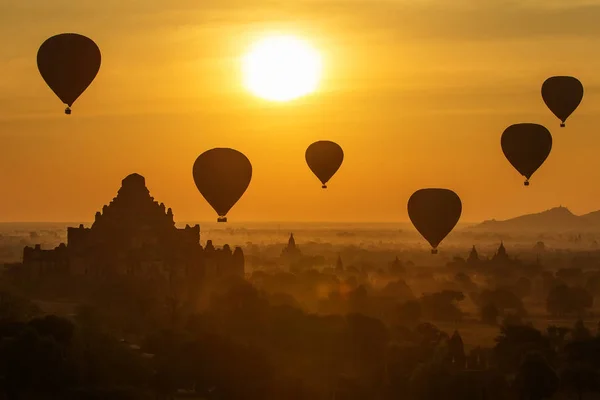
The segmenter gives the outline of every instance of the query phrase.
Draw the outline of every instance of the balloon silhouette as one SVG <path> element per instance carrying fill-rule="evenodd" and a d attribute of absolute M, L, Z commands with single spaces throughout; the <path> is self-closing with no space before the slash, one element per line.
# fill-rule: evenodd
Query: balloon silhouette
<path fill-rule="evenodd" d="M 522 175 L 526 178 L 524 185 L 529 187 L 529 180 L 532 176 L 546 160 L 550 153 L 552 148 L 552 137 L 549 131 L 543 126 L 537 124 L 525 123 L 510 126 L 504 132 L 501 139 L 501 145 L 504 154 L 513 167 Z"/>
<path fill-rule="evenodd" d="M 458 195 L 449 189 L 430 188 L 419 190 L 412 195 L 408 202 L 408 213 L 411 221 L 420 234 L 429 242 L 432 247 L 432 254 L 437 254 L 437 248 L 444 238 L 454 229 L 460 218 L 462 211 L 462 204 Z"/>
<path fill-rule="evenodd" d="M 544 101 L 547 106 L 561 121 L 561 127 L 565 127 L 565 122 L 573 112 L 577 109 L 583 98 L 584 92 L 584 88 L 581 82 L 576 78 L 568 76 L 555 76 L 546 80 L 542 86 L 542 96 Z"/>
<path fill-rule="evenodd" d="M 340 168 L 344 158 L 344 153 L 341 147 L 336 143 L 329 141 L 319 141 L 310 145 L 306 150 L 305 157 L 307 163 L 309 167 L 322 183 L 322 188 L 327 189 L 327 183 Z"/>
<path fill-rule="evenodd" d="M 67 107 L 64 112 L 71 115 L 71 108 L 73 104 L 92 82 L 98 73 L 101 63 L 101 53 L 97 45 L 90 39 L 82 35 L 71 33 L 66 33 L 51 37 L 44 42 L 38 50 L 37 61 L 39 71 L 46 83 Z"/>
<path fill-rule="evenodd" d="M 229 148 L 215 148 L 205 152 L 198 157 L 193 166 L 193 175 L 195 183 L 199 191 L 206 200 L 218 214 L 217 222 L 227 222 L 226 215 L 242 196 L 247 189 L 250 183 L 252 175 L 252 165 L 246 156 L 240 152 Z"/>

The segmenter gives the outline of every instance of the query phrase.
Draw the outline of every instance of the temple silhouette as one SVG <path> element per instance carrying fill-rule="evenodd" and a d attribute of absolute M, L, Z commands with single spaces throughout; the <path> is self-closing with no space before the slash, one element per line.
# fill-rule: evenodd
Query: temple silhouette
<path fill-rule="evenodd" d="M 489 270 L 495 270 L 502 271 L 504 267 L 509 267 L 525 269 L 539 269 L 541 266 L 539 258 L 533 263 L 521 260 L 516 257 L 511 257 L 507 251 L 503 242 L 501 242 L 498 248 L 491 257 L 482 257 L 474 245 L 466 259 L 460 257 L 456 257 L 446 265 L 450 266 L 459 267 L 464 266 L 476 268 L 485 268 Z"/>
<path fill-rule="evenodd" d="M 294 261 L 300 258 L 302 254 L 295 241 L 294 234 L 291 232 L 288 242 L 287 246 L 283 249 L 280 257 L 289 261 Z"/>
<path fill-rule="evenodd" d="M 89 229 L 83 226 L 68 228 L 67 237 L 67 244 L 61 244 L 53 250 L 43 250 L 39 244 L 34 247 L 24 247 L 22 270 L 28 277 L 42 277 L 47 275 L 86 276 L 96 278 L 129 275 L 127 276 L 151 277 L 159 275 L 171 275 L 200 279 L 205 282 L 223 277 L 232 276 L 244 277 L 244 254 L 239 246 L 233 252 L 227 244 L 217 250 L 209 239 L 204 249 L 200 244 L 200 226 L 196 225 L 178 229 L 175 225 L 172 209 L 154 200 L 146 186 L 144 177 L 138 174 L 131 174 L 124 179 L 116 197 L 96 213 L 94 222 Z"/>

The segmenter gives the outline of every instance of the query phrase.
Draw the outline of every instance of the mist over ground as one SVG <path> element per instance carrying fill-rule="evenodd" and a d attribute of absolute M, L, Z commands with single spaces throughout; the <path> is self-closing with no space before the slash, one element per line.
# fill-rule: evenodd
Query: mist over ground
<path fill-rule="evenodd" d="M 156 276 L 141 273 L 91 277 L 43 271 L 51 264 L 38 263 L 34 273 L 22 264 L 24 247 L 61 251 L 60 243 L 67 243 L 67 226 L 78 227 L 79 223 L 0 223 L 0 260 L 4 265 L 0 289 L 0 317 L 6 329 L 21 331 L 14 324 L 29 324 L 38 339 L 18 336 L 29 347 L 50 336 L 54 347 L 69 354 L 57 375 L 64 381 L 55 389 L 69 398 L 82 399 L 99 384 L 108 395 L 131 399 L 152 395 L 217 399 L 266 398 L 327 399 L 334 393 L 337 398 L 397 398 L 438 399 L 429 386 L 448 392 L 451 398 L 478 398 L 480 390 L 494 391 L 490 398 L 511 399 L 529 389 L 506 378 L 515 374 L 526 380 L 529 369 L 543 371 L 549 361 L 562 385 L 546 388 L 561 398 L 581 390 L 567 382 L 572 369 L 573 346 L 595 346 L 600 317 L 600 230 L 591 225 L 560 225 L 565 218 L 573 219 L 567 209 L 559 208 L 506 221 L 461 224 L 447 237 L 437 255 L 409 223 L 370 224 L 314 223 L 201 223 L 200 238 L 205 253 L 214 247 L 219 255 L 240 247 L 244 258 L 243 276 L 218 272 L 209 279 L 209 271 L 183 279 L 169 273 Z M 90 369 L 89 360 L 78 355 L 84 342 L 95 346 L 95 385 L 87 377 L 67 378 L 69 368 Z M 45 364 L 35 350 L 30 358 L 39 368 L 26 373 L 32 379 L 39 379 L 57 364 Z M 43 383 L 8 386 L 20 393 L 46 393 L 49 388 Z M 462 380 L 474 373 L 483 374 L 490 379 L 472 385 Z M 523 356 L 531 352 L 544 354 L 544 362 Z M 8 344 L 2 348 L 8 362 L 15 362 Z M 116 365 L 135 363 L 126 372 Z M 63 343 L 59 339 L 62 331 L 70 333 Z M 4 364 L 4 373 L 10 375 L 11 364 Z M 180 229 L 194 223 L 177 223 Z"/>

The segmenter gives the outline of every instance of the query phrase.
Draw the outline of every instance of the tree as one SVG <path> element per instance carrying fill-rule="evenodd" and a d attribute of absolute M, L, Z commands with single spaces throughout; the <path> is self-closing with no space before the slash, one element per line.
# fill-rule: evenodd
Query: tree
<path fill-rule="evenodd" d="M 577 395 L 579 400 L 583 400 L 583 393 L 598 393 L 600 390 L 600 373 L 590 365 L 585 363 L 578 363 L 574 364 L 571 364 L 561 371 L 560 377 L 561 385 L 566 389 L 575 392 Z"/>
<path fill-rule="evenodd" d="M 269 306 L 268 299 L 251 284 L 240 279 L 232 279 L 224 282 L 220 293 L 214 294 L 211 300 L 210 313 L 225 332 L 235 337 L 241 337 L 259 340 L 264 337 L 264 332 Z"/>
<path fill-rule="evenodd" d="M 39 335 L 51 337 L 58 343 L 64 346 L 70 345 L 75 331 L 75 326 L 69 320 L 52 315 L 41 318 L 37 318 L 30 321 L 29 325 L 35 329 Z"/>
<path fill-rule="evenodd" d="M 148 393 L 137 388 L 127 387 L 118 387 L 116 388 L 79 388 L 71 390 L 65 394 L 64 399 L 67 400 L 99 400 L 103 399 L 120 400 L 155 400 L 155 397 L 151 397 Z"/>
<path fill-rule="evenodd" d="M 446 390 L 444 390 L 448 387 L 451 377 L 451 373 L 447 367 L 440 363 L 429 362 L 419 365 L 414 371 L 411 377 L 411 387 L 416 399 L 421 400 L 436 400 L 445 398 Z"/>
<path fill-rule="evenodd" d="M 580 313 L 578 314 L 584 313 L 585 309 L 593 308 L 594 299 L 592 295 L 585 289 L 581 287 L 574 287 L 571 291 L 574 304 L 573 308 L 575 312 Z"/>
<path fill-rule="evenodd" d="M 462 319 L 463 314 L 458 306 L 458 302 L 463 301 L 465 297 L 462 292 L 445 290 L 445 291 L 424 295 L 421 299 L 421 305 L 424 316 L 432 320 L 445 321 L 458 321 Z"/>
<path fill-rule="evenodd" d="M 575 314 L 581 315 L 585 310 L 593 306 L 593 297 L 586 289 L 579 287 L 571 288 L 565 285 L 560 285 L 553 288 L 548 295 L 546 306 L 549 313 L 554 316 L 559 317 Z"/>
<path fill-rule="evenodd" d="M 525 277 L 521 277 L 517 282 L 514 288 L 515 294 L 521 298 L 522 299 L 527 297 L 530 296 L 532 288 L 532 284 L 531 280 Z"/>
<path fill-rule="evenodd" d="M 417 301 L 407 301 L 398 307 L 398 318 L 401 323 L 407 323 L 411 324 L 419 322 L 421 318 L 421 304 Z"/>
<path fill-rule="evenodd" d="M 542 241 L 538 241 L 534 247 L 533 250 L 538 253 L 543 252 L 546 250 L 546 246 L 544 242 Z"/>
<path fill-rule="evenodd" d="M 196 384 L 196 391 L 202 395 L 225 400 L 230 400 L 246 398 L 251 399 L 261 399 L 265 398 L 270 386 L 277 379 L 277 374 L 263 350 L 255 347 L 239 345 L 226 338 L 213 335 L 206 335 L 180 348 L 184 351 L 177 355 L 186 359 L 182 365 L 184 369 L 180 372 Z"/>
<path fill-rule="evenodd" d="M 385 368 L 385 357 L 389 335 L 387 328 L 381 320 L 364 316 L 359 314 L 351 314 L 346 317 L 347 325 L 347 349 L 353 369 L 362 373 L 360 374 L 374 385 L 381 386 L 382 382 L 377 382 L 377 380 L 383 377 L 383 372 Z"/>
<path fill-rule="evenodd" d="M 36 316 L 41 314 L 41 311 L 37 305 L 28 300 L 7 292 L 2 291 L 0 294 L 0 320 L 12 322 L 20 322 L 27 321 Z"/>
<path fill-rule="evenodd" d="M 590 331 L 585 326 L 585 325 L 581 319 L 579 319 L 575 324 L 573 330 L 571 331 L 572 339 L 575 341 L 585 341 L 591 339 L 592 336 Z"/>
<path fill-rule="evenodd" d="M 556 273 L 556 277 L 566 282 L 571 282 L 575 283 L 575 281 L 579 280 L 583 275 L 582 269 L 578 268 L 561 268 L 563 269 L 559 269 Z"/>
<path fill-rule="evenodd" d="M 586 290 L 587 290 L 592 294 L 595 296 L 599 296 L 600 294 L 600 274 L 595 273 L 589 277 L 585 285 Z"/>
<path fill-rule="evenodd" d="M 466 367 L 466 356 L 464 350 L 464 346 L 462 338 L 457 330 L 455 331 L 451 338 L 447 340 L 448 356 L 447 361 L 454 369 L 461 370 Z"/>
<path fill-rule="evenodd" d="M 472 281 L 470 276 L 465 273 L 461 272 L 460 272 L 455 275 L 454 280 L 466 290 L 476 290 L 477 288 L 476 284 Z"/>
<path fill-rule="evenodd" d="M 585 393 L 596 393 L 600 392 L 600 375 L 598 371 L 600 367 L 600 338 L 592 338 L 591 336 L 586 339 L 572 341 L 564 347 L 563 356 L 565 360 L 563 369 L 561 372 L 561 380 L 562 386 L 566 389 L 577 393 L 580 400 Z"/>
<path fill-rule="evenodd" d="M 485 305 L 490 304 L 496 307 L 500 315 L 504 315 L 507 310 L 513 310 L 516 314 L 523 315 L 525 314 L 524 306 L 520 298 L 512 291 L 506 288 L 499 288 L 495 290 L 483 290 L 479 298 L 480 303 Z"/>
<path fill-rule="evenodd" d="M 509 373 L 517 371 L 523 360 L 523 356 L 531 352 L 535 352 L 543 355 L 548 359 L 554 358 L 554 351 L 551 346 L 548 338 L 544 336 L 541 332 L 531 326 L 521 325 L 503 324 L 500 329 L 500 334 L 496 339 L 496 345 L 494 348 L 494 357 L 499 368 L 504 372 Z"/>
<path fill-rule="evenodd" d="M 500 314 L 498 308 L 493 304 L 489 303 L 481 309 L 481 317 L 483 322 L 487 324 L 494 325 L 498 324 L 498 318 Z"/>
<path fill-rule="evenodd" d="M 369 297 L 367 289 L 365 285 L 361 285 L 349 293 L 349 307 L 352 312 L 361 313 L 368 313 L 369 305 Z"/>
<path fill-rule="evenodd" d="M 419 343 L 422 347 L 433 348 L 437 347 L 441 343 L 445 340 L 450 339 L 447 333 L 442 331 L 432 324 L 428 323 L 422 323 L 417 326 L 415 330 L 418 335 L 418 339 Z"/>
<path fill-rule="evenodd" d="M 547 328 L 548 337 L 553 348 L 560 350 L 562 350 L 566 342 L 566 335 L 572 330 L 569 328 L 556 326 L 552 325 Z"/>
<path fill-rule="evenodd" d="M 57 396 L 71 384 L 75 376 L 71 365 L 64 356 L 64 352 L 60 345 L 51 337 L 40 336 L 32 327 L 26 327 L 13 338 L 3 340 L 0 350 L 0 374 L 5 380 L 5 391 L 9 399 L 14 398 L 26 393 L 40 393 Z"/>
<path fill-rule="evenodd" d="M 382 289 L 382 294 L 386 296 L 391 297 L 400 301 L 406 301 L 414 298 L 414 294 L 410 288 L 403 279 L 398 280 L 390 282 Z"/>
<path fill-rule="evenodd" d="M 515 386 L 520 392 L 522 397 L 531 400 L 541 400 L 547 398 L 551 398 L 557 390 L 559 385 L 559 380 L 556 373 L 541 354 L 537 353 L 528 353 L 518 371 L 515 380 Z"/>

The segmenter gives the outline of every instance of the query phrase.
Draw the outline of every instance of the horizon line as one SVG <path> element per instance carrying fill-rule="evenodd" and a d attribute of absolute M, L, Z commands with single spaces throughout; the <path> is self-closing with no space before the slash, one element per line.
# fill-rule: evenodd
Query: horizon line
<path fill-rule="evenodd" d="M 230 221 L 222 224 L 223 228 L 231 224 L 235 225 L 244 224 L 270 224 L 274 225 L 281 224 L 360 224 L 364 225 L 371 224 L 387 225 L 402 224 L 411 224 L 411 220 L 403 221 L 322 221 L 294 221 L 292 220 L 276 221 L 240 220 L 242 221 Z M 82 224 L 87 225 L 92 225 L 94 221 L 0 221 L 0 225 L 5 224 L 57 224 L 66 225 L 70 224 L 74 225 L 78 225 Z M 187 224 L 219 224 L 217 221 L 188 221 L 184 220 L 175 222 L 176 225 Z M 479 224 L 488 220 L 474 222 L 472 221 L 459 221 L 456 225 L 475 224 Z"/>
<path fill-rule="evenodd" d="M 384 225 L 403 224 L 411 224 L 410 218 L 406 220 L 386 221 L 377 220 L 369 221 L 358 221 L 342 220 L 334 221 L 312 220 L 308 221 L 286 220 L 271 220 L 267 221 L 261 220 L 229 220 L 224 227 L 228 224 L 234 225 L 245 224 L 264 224 L 268 225 L 287 224 L 376 224 Z M 574 214 L 571 209 L 562 205 L 559 205 L 543 211 L 534 212 L 522 214 L 515 217 L 508 217 L 500 219 L 493 217 L 475 221 L 459 221 L 456 225 L 475 225 L 487 222 L 503 222 L 529 215 L 534 215 L 543 213 L 554 209 L 563 208 L 567 209 L 573 215 L 579 217 L 594 213 L 600 210 L 593 211 L 581 214 Z M 59 221 L 54 220 L 38 221 L 31 220 L 29 221 L 0 221 L 0 225 L 5 224 L 63 224 L 67 225 L 71 224 L 76 225 L 82 224 L 87 225 L 93 224 L 93 221 L 67 221 L 69 220 Z M 188 224 L 215 224 L 218 222 L 212 220 L 185 220 L 175 221 L 175 225 Z"/>

